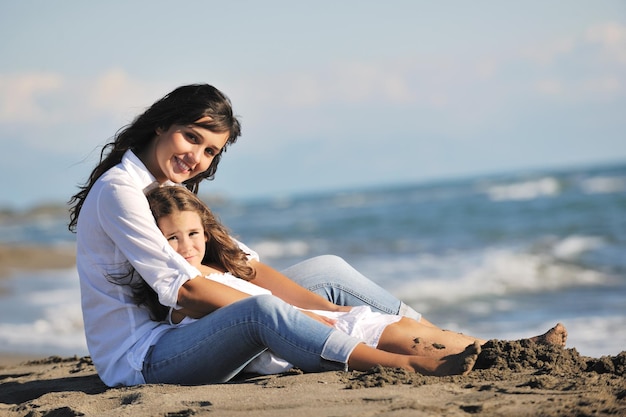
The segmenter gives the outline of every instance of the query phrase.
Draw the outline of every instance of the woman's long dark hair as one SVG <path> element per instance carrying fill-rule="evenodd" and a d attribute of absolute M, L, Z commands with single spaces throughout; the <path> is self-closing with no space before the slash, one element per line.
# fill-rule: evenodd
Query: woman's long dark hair
<path fill-rule="evenodd" d="M 249 281 L 255 278 L 255 270 L 248 264 L 248 254 L 244 253 L 232 238 L 228 230 L 218 220 L 204 203 L 194 194 L 186 188 L 178 186 L 166 186 L 153 189 L 146 196 L 153 215 L 156 221 L 164 217 L 183 211 L 189 211 L 197 213 L 200 217 L 207 240 L 206 245 L 206 251 L 202 263 L 208 265 L 213 265 L 224 269 L 236 277 Z M 131 287 L 133 291 L 133 297 L 136 304 L 146 306 L 150 312 L 152 320 L 163 321 L 167 316 L 169 309 L 159 303 L 157 293 L 142 279 L 136 281 Z"/>
<path fill-rule="evenodd" d="M 91 173 L 86 183 L 80 187 L 80 191 L 71 197 L 68 203 L 70 207 L 70 220 L 68 227 L 71 232 L 75 231 L 78 218 L 84 201 L 97 179 L 109 169 L 121 162 L 124 153 L 129 150 L 139 154 L 155 137 L 157 129 L 167 130 L 173 125 L 195 125 L 209 130 L 215 133 L 229 132 L 229 136 L 222 152 L 226 150 L 227 146 L 236 142 L 241 133 L 241 127 L 238 119 L 234 116 L 230 100 L 222 93 L 213 86 L 206 84 L 193 84 L 179 87 L 156 102 L 130 124 L 118 131 L 113 140 L 102 148 L 99 163 Z M 207 170 L 188 180 L 184 184 L 192 192 L 197 193 L 200 181 L 204 179 L 213 179 L 221 158 L 221 153 L 215 156 L 211 164 Z M 209 122 L 200 124 L 196 123 L 199 119 L 209 117 Z"/>

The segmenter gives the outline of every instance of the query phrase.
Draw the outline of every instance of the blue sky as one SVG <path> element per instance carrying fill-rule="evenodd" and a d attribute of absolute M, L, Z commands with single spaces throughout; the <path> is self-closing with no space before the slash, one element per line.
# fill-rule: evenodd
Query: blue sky
<path fill-rule="evenodd" d="M 181 84 L 208 81 L 229 95 L 243 124 L 243 136 L 224 156 L 215 181 L 203 185 L 200 190 L 243 198 L 426 181 L 491 173 L 626 161 L 626 2 L 622 1 L 367 1 L 154 1 L 0 1 L 0 171 L 0 207 L 22 208 L 41 203 L 66 201 L 94 167 L 100 148 L 117 130 L 154 101 Z"/>

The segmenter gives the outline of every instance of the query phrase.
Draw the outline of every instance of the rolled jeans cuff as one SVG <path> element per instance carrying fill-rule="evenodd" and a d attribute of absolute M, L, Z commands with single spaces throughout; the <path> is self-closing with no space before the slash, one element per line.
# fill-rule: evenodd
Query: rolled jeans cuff
<path fill-rule="evenodd" d="M 357 345 L 363 343 L 362 341 L 337 330 L 333 330 L 330 334 L 325 343 L 321 353 L 322 362 L 321 367 L 325 370 L 339 370 L 348 371 L 348 359 Z"/>
<path fill-rule="evenodd" d="M 419 322 L 421 319 L 422 315 L 407 305 L 403 302 L 401 302 L 400 308 L 398 314 L 398 315 L 406 317 L 411 318 Z"/>

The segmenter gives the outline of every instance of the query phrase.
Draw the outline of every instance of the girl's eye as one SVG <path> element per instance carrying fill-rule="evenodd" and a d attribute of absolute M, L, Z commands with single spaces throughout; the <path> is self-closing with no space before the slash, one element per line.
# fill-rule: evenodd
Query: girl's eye
<path fill-rule="evenodd" d="M 215 154 L 215 153 L 214 149 L 210 148 L 206 148 L 205 150 L 205 154 L 206 153 L 210 156 L 214 156 Z"/>
<path fill-rule="evenodd" d="M 175 236 L 170 236 L 172 237 L 168 237 L 167 240 L 169 241 L 173 241 L 177 240 L 177 237 Z"/>
<path fill-rule="evenodd" d="M 188 132 L 186 135 L 189 141 L 193 143 L 197 143 L 199 142 L 197 137 L 192 133 Z"/>

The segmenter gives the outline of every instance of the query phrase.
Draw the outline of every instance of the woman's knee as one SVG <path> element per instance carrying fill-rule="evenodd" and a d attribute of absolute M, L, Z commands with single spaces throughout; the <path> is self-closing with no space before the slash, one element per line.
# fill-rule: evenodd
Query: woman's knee
<path fill-rule="evenodd" d="M 275 317 L 283 312 L 293 308 L 292 306 L 276 296 L 269 294 L 263 294 L 247 298 L 248 307 L 251 308 L 254 313 L 270 317 Z"/>

